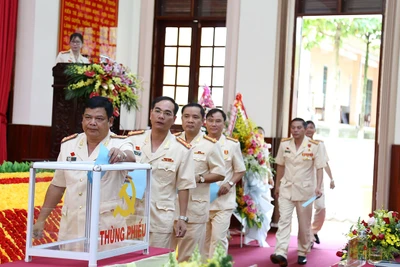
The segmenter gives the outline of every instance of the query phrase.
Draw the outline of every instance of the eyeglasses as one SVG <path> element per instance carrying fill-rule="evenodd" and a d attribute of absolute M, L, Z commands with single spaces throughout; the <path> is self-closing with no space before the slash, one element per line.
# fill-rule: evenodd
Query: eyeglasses
<path fill-rule="evenodd" d="M 86 122 L 90 122 L 94 119 L 96 123 L 103 123 L 106 119 L 107 118 L 101 117 L 93 117 L 89 115 L 84 115 L 84 119 Z"/>
<path fill-rule="evenodd" d="M 158 108 L 156 108 L 152 110 L 158 115 L 156 116 L 158 116 L 162 114 L 166 117 L 171 117 L 175 115 L 171 112 L 172 111 L 166 110 L 164 111 Z"/>
<path fill-rule="evenodd" d="M 72 41 L 69 43 L 74 44 L 78 44 L 78 45 L 83 43 L 80 41 Z"/>

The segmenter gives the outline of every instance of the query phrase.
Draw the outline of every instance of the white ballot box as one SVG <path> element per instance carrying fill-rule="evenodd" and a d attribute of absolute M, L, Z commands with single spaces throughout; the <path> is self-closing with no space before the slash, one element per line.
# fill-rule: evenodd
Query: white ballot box
<path fill-rule="evenodd" d="M 92 162 L 37 162 L 32 164 L 30 172 L 25 261 L 31 261 L 33 256 L 79 260 L 88 261 L 88 266 L 97 266 L 97 261 L 103 259 L 142 250 L 144 254 L 149 254 L 150 199 L 151 165 L 134 163 L 102 164 L 96 164 Z M 59 199 L 65 186 L 63 197 L 55 208 L 49 208 L 43 207 L 43 199 L 37 199 L 37 195 L 42 195 L 47 188 L 41 188 L 40 178 L 35 177 L 38 169 L 46 169 L 55 170 L 54 178 L 55 188 Z M 38 220 L 39 213 L 41 213 L 40 222 Z M 54 197 L 48 194 L 46 198 Z M 41 189 L 41 194 L 34 194 L 40 191 Z"/>

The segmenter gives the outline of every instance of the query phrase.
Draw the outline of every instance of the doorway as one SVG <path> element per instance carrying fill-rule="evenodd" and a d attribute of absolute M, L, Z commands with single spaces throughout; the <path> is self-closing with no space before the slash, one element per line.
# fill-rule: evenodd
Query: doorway
<path fill-rule="evenodd" d="M 324 172 L 327 220 L 356 222 L 358 218 L 365 219 L 373 208 L 373 199 L 376 134 L 380 65 L 382 21 L 382 15 L 341 15 L 339 16 L 298 16 L 296 22 L 296 38 L 292 103 L 292 118 L 297 117 L 313 121 L 318 129 L 314 139 L 323 141 L 327 149 L 331 169 L 336 186 L 334 190 L 329 190 L 329 180 Z"/>

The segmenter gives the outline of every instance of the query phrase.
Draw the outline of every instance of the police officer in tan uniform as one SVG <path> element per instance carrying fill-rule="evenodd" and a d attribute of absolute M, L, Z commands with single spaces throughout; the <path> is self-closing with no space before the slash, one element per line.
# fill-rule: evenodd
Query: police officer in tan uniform
<path fill-rule="evenodd" d="M 90 64 L 89 59 L 86 59 L 88 58 L 82 56 L 80 52 L 82 47 L 83 47 L 83 38 L 82 34 L 78 33 L 73 33 L 70 37 L 70 50 L 66 51 L 61 51 L 58 55 L 56 59 L 56 64 L 59 63 L 81 63 Z"/>
<path fill-rule="evenodd" d="M 208 136 L 201 132 L 201 127 L 203 124 L 205 112 L 201 105 L 195 103 L 191 103 L 184 106 L 182 110 L 182 126 L 184 130 L 179 136 L 191 144 L 195 167 L 195 175 L 197 183 L 197 187 L 189 190 L 189 200 L 187 213 L 188 217 L 187 234 L 182 238 L 173 238 L 173 242 L 171 248 L 175 249 L 178 245 L 178 260 L 179 262 L 188 260 L 194 251 L 196 244 L 201 251 L 204 244 L 206 229 L 206 223 L 209 217 L 210 201 L 210 183 L 221 181 L 225 178 L 225 164 L 223 154 L 220 146 L 215 139 Z"/>
<path fill-rule="evenodd" d="M 325 199 L 324 188 L 324 184 L 322 183 L 321 191 L 323 195 L 314 202 L 314 208 L 315 210 L 311 228 L 312 234 L 311 238 L 315 243 L 320 244 L 320 240 L 318 234 L 319 231 L 321 230 L 324 223 L 326 214 Z M 327 173 L 330 180 L 330 188 L 333 189 L 335 188 L 335 185 L 330 167 L 328 162 L 329 160 L 324 143 L 321 141 L 318 142 L 324 152 L 326 164 L 325 171 Z M 307 121 L 307 126 L 305 134 L 308 137 L 312 139 L 316 131 L 315 125 L 313 121 Z"/>
<path fill-rule="evenodd" d="M 67 161 L 67 158 L 72 158 L 77 161 L 94 161 L 98 156 L 101 144 L 109 149 L 110 163 L 135 161 L 132 144 L 122 136 L 118 136 L 110 132 L 109 129 L 113 124 L 113 109 L 112 105 L 107 98 L 101 97 L 93 97 L 87 101 L 82 120 L 82 126 L 84 133 L 72 135 L 63 139 L 60 152 L 58 157 L 58 161 Z M 52 181 L 47 191 L 44 203 L 34 228 L 33 237 L 41 237 L 44 225 L 46 219 L 53 209 L 60 201 L 65 192 L 64 204 L 62 210 L 62 214 L 59 232 L 58 240 L 67 240 L 80 237 L 84 237 L 85 229 L 86 199 L 87 171 L 56 170 Z M 115 224 L 115 218 L 113 218 L 113 209 L 118 205 L 122 206 L 124 202 L 118 195 L 119 191 L 124 183 L 127 171 L 116 171 L 114 172 L 106 172 L 101 181 L 100 218 L 99 229 L 106 229 Z M 73 250 L 82 249 L 81 245 L 68 244 L 65 249 Z M 116 219 L 121 221 L 121 217 Z"/>
<path fill-rule="evenodd" d="M 311 241 L 310 231 L 312 211 L 312 204 L 305 207 L 301 205 L 313 196 L 320 197 L 323 172 L 323 168 L 326 166 L 325 157 L 319 143 L 305 136 L 305 132 L 307 125 L 303 119 L 296 118 L 291 121 L 290 130 L 293 138 L 282 139 L 275 161 L 277 165 L 277 180 L 275 192 L 276 196 L 279 200 L 279 210 L 280 216 L 278 224 L 278 230 L 276 234 L 276 244 L 274 253 L 270 257 L 272 262 L 282 267 L 288 266 L 287 255 L 290 239 L 291 223 L 293 211 L 295 208 L 298 218 L 299 229 L 298 232 L 298 264 L 302 265 L 307 263 L 306 255 L 310 251 Z M 317 172 L 317 179 L 315 179 L 315 169 Z"/>
<path fill-rule="evenodd" d="M 206 125 L 208 136 L 216 139 L 220 145 L 224 155 L 226 175 L 224 181 L 216 182 L 219 186 L 218 196 L 210 205 L 209 219 L 206 225 L 206 233 L 205 246 L 202 248 L 207 259 L 213 256 L 216 247 L 220 242 L 226 251 L 228 250 L 228 244 L 227 235 L 230 224 L 231 217 L 236 205 L 236 190 L 235 186 L 237 182 L 239 182 L 245 173 L 246 169 L 244 163 L 240 147 L 240 143 L 235 139 L 226 136 L 222 134 L 225 125 L 226 115 L 221 109 L 211 109 L 206 116 Z"/>
<path fill-rule="evenodd" d="M 187 213 L 187 209 L 189 193 L 189 189 L 196 187 L 194 172 L 194 165 L 191 145 L 186 142 L 182 139 L 171 134 L 170 129 L 176 118 L 176 114 L 179 107 L 172 98 L 163 96 L 155 99 L 152 103 L 150 114 L 152 129 L 148 131 L 135 131 L 128 134 L 129 138 L 134 146 L 134 153 L 138 162 L 152 164 L 152 172 L 150 210 L 151 221 L 150 228 L 150 245 L 156 247 L 170 248 L 171 240 L 173 234 L 174 214 L 176 208 L 180 208 L 179 213 L 178 220 L 175 227 L 175 235 L 182 238 L 186 232 L 186 224 L 188 220 Z M 137 203 L 137 211 L 143 210 L 143 200 L 135 203 Z M 179 203 L 175 206 L 177 191 L 179 196 Z"/>

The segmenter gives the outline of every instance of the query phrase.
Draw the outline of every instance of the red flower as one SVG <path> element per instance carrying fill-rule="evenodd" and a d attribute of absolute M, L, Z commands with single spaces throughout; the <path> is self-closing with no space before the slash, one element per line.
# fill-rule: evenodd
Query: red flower
<path fill-rule="evenodd" d="M 95 72 L 93 71 L 86 71 L 84 74 L 88 77 L 94 77 L 95 76 Z"/>
<path fill-rule="evenodd" d="M 378 238 L 381 240 L 383 240 L 385 237 L 386 236 L 382 233 L 378 235 Z"/>
<path fill-rule="evenodd" d="M 369 216 L 371 219 L 374 215 L 374 213 L 370 213 Z"/>
<path fill-rule="evenodd" d="M 97 96 L 99 96 L 99 93 L 95 92 L 92 92 L 89 97 L 90 98 Z"/>
<path fill-rule="evenodd" d="M 368 226 L 368 222 L 367 224 L 364 220 L 361 222 L 366 228 Z"/>
<path fill-rule="evenodd" d="M 336 255 L 339 257 L 341 257 L 345 254 L 341 251 L 337 251 Z"/>
<path fill-rule="evenodd" d="M 390 219 L 387 217 L 383 217 L 383 221 L 387 224 L 390 224 Z"/>
<path fill-rule="evenodd" d="M 113 112 L 113 116 L 116 117 L 118 117 L 120 115 L 119 112 L 118 108 L 116 107 L 115 107 Z"/>
<path fill-rule="evenodd" d="M 371 239 L 373 241 L 377 239 L 377 237 L 376 236 L 372 234 Z"/>
<path fill-rule="evenodd" d="M 355 236 L 357 234 L 357 230 L 354 229 L 352 232 Z"/>

